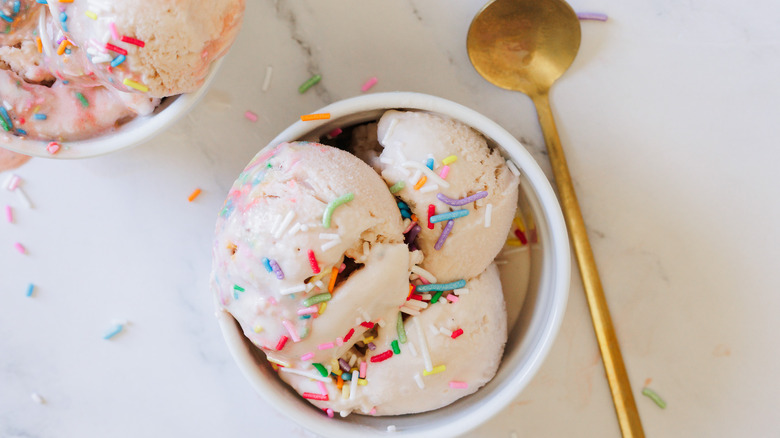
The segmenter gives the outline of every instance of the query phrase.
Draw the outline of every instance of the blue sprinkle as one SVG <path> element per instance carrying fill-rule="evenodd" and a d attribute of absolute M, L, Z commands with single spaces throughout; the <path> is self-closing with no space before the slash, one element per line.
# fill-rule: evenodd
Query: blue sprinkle
<path fill-rule="evenodd" d="M 65 54 L 69 55 L 71 54 L 71 50 L 70 48 L 66 48 L 64 52 Z"/>
<path fill-rule="evenodd" d="M 463 288 L 466 286 L 466 281 L 462 279 L 460 280 L 448 283 L 435 283 L 419 285 L 415 286 L 415 290 L 419 292 L 441 291 L 445 291 Z"/>
<path fill-rule="evenodd" d="M 404 210 L 400 210 L 401 214 L 403 218 L 411 218 L 411 213 L 409 210 L 403 209 Z"/>
<path fill-rule="evenodd" d="M 0 18 L 1 18 L 6 21 L 6 22 L 11 23 L 14 21 L 13 18 L 10 17 L 2 13 L 0 13 Z"/>
<path fill-rule="evenodd" d="M 48 0 L 36 0 L 37 3 L 42 4 L 48 4 L 47 1 Z"/>
<path fill-rule="evenodd" d="M 116 67 L 123 63 L 126 59 L 126 56 L 124 55 L 119 55 L 111 61 L 110 65 L 112 66 L 110 67 Z"/>
<path fill-rule="evenodd" d="M 29 297 L 31 297 L 33 293 L 35 288 L 34 284 L 30 283 L 28 287 L 26 292 L 26 296 Z"/>
<path fill-rule="evenodd" d="M 118 324 L 114 327 L 102 337 L 107 340 L 108 340 L 119 334 L 123 329 L 123 325 L 122 324 Z"/>
<path fill-rule="evenodd" d="M 409 209 L 409 207 L 406 203 L 402 201 L 398 201 L 397 206 L 398 204 L 399 209 Z"/>
<path fill-rule="evenodd" d="M 61 12 L 59 16 L 59 20 L 64 23 L 68 18 L 66 13 L 65 12 Z"/>
<path fill-rule="evenodd" d="M 311 315 L 302 315 L 298 318 L 303 319 L 310 319 L 311 317 Z"/>
<path fill-rule="evenodd" d="M 468 215 L 470 210 L 464 209 L 460 210 L 456 210 L 449 212 L 435 215 L 430 217 L 429 219 L 431 223 L 436 223 L 449 220 L 454 219 L 460 218 Z"/>
<path fill-rule="evenodd" d="M 44 114 L 37 113 L 33 115 L 34 119 L 39 120 L 46 120 L 48 115 Z"/>
<path fill-rule="evenodd" d="M 70 82 L 68 80 L 64 80 L 63 83 L 65 85 L 66 85 Z"/>
<path fill-rule="evenodd" d="M 269 273 L 273 272 L 273 269 L 268 258 L 263 258 L 262 262 L 265 268 Z"/>
<path fill-rule="evenodd" d="M 19 0 L 15 0 L 13 6 L 13 12 L 15 15 L 19 13 L 21 4 Z"/>
<path fill-rule="evenodd" d="M 345 381 L 351 381 L 352 377 L 352 373 L 349 373 L 343 372 L 341 378 Z"/>
<path fill-rule="evenodd" d="M 22 129 L 18 128 L 17 127 L 16 131 L 19 135 L 26 136 L 27 136 L 28 132 Z"/>
<path fill-rule="evenodd" d="M 431 170 L 433 170 L 434 166 L 434 159 L 431 157 L 426 160 L 426 166 Z"/>

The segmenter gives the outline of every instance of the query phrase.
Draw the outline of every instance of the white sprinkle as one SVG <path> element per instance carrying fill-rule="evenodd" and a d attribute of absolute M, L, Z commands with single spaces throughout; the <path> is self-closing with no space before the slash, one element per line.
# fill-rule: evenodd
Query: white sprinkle
<path fill-rule="evenodd" d="M 384 328 L 385 326 L 385 322 L 383 318 L 379 318 L 376 322 L 381 328 Z"/>
<path fill-rule="evenodd" d="M 349 400 L 353 400 L 357 391 L 358 385 L 358 373 L 353 371 L 352 373 L 352 377 L 350 387 L 350 391 Z"/>
<path fill-rule="evenodd" d="M 426 183 L 419 191 L 421 193 L 427 193 L 439 190 L 439 186 L 436 184 L 430 184 L 430 185 Z"/>
<path fill-rule="evenodd" d="M 18 175 L 14 174 L 10 174 L 7 178 L 4 184 L 4 186 L 8 191 L 12 191 L 16 189 L 21 179 Z"/>
<path fill-rule="evenodd" d="M 302 224 L 301 227 L 301 231 L 306 232 L 308 231 L 310 227 L 306 224 Z"/>
<path fill-rule="evenodd" d="M 422 309 L 427 308 L 429 304 L 426 302 L 420 301 L 416 299 L 411 299 L 406 301 L 405 305 L 416 309 Z"/>
<path fill-rule="evenodd" d="M 485 228 L 487 228 L 491 226 L 492 216 L 492 204 L 488 204 L 485 208 L 484 223 Z"/>
<path fill-rule="evenodd" d="M 296 222 L 290 229 L 287 234 L 289 235 L 293 235 L 300 231 L 302 227 L 302 225 L 300 222 Z"/>
<path fill-rule="evenodd" d="M 33 209 L 34 207 L 32 203 L 29 198 L 21 187 L 17 187 L 14 191 L 16 192 L 17 196 L 25 207 L 29 209 Z"/>
<path fill-rule="evenodd" d="M 424 361 L 424 369 L 429 372 L 433 370 L 432 362 L 428 348 L 426 339 L 421 325 L 418 321 L 414 321 L 415 328 L 421 345 L 420 346 L 422 353 Z"/>
<path fill-rule="evenodd" d="M 319 236 L 320 239 L 331 240 L 335 240 L 340 239 L 340 235 L 335 233 L 320 233 Z"/>
<path fill-rule="evenodd" d="M 315 284 L 315 286 L 322 290 L 326 289 L 324 284 L 321 280 L 317 280 L 314 284 Z"/>
<path fill-rule="evenodd" d="M 420 312 L 413 308 L 404 306 L 400 307 L 400 311 L 407 314 L 414 316 L 416 316 L 420 315 Z"/>
<path fill-rule="evenodd" d="M 290 210 L 287 214 L 279 227 L 276 231 L 274 235 L 275 238 L 280 238 L 284 231 L 289 225 L 293 219 L 295 215 L 294 211 Z"/>
<path fill-rule="evenodd" d="M 504 265 L 508 264 L 509 262 L 506 260 L 495 259 L 494 262 L 497 266 Z"/>
<path fill-rule="evenodd" d="M 437 278 L 432 274 L 423 268 L 417 265 L 415 265 L 411 267 L 411 272 L 416 274 L 423 278 L 430 283 L 437 283 Z"/>
<path fill-rule="evenodd" d="M 36 403 L 40 404 L 44 404 L 47 402 L 46 401 L 42 396 L 35 392 L 31 394 L 31 399 Z"/>
<path fill-rule="evenodd" d="M 396 432 L 396 430 L 397 430 L 395 425 L 388 425 L 387 427 L 387 431 L 390 432 Z"/>
<path fill-rule="evenodd" d="M 431 324 L 429 325 L 429 329 L 432 335 L 437 335 L 440 333 L 439 329 L 435 325 Z"/>
<path fill-rule="evenodd" d="M 422 175 L 422 171 L 418 169 L 408 180 L 408 183 L 413 186 L 414 185 L 419 181 Z"/>
<path fill-rule="evenodd" d="M 401 164 L 401 167 L 418 169 L 427 175 L 429 180 L 435 181 L 439 185 L 444 188 L 449 188 L 451 184 L 440 177 L 440 176 L 423 164 L 418 162 L 412 161 L 406 161 Z"/>
<path fill-rule="evenodd" d="M 315 285 L 312 283 L 306 283 L 305 286 L 306 286 L 305 291 L 306 292 L 308 293 L 309 292 L 313 289 Z"/>
<path fill-rule="evenodd" d="M 417 351 L 413 343 L 411 342 L 409 342 L 406 344 L 408 349 L 414 358 L 418 356 Z"/>
<path fill-rule="evenodd" d="M 391 119 L 390 123 L 381 141 L 381 142 L 384 146 L 388 139 L 392 134 L 398 122 L 398 119 L 394 118 L 392 119 Z"/>
<path fill-rule="evenodd" d="M 280 215 L 275 215 L 271 229 L 271 234 L 275 236 L 276 230 L 282 219 L 282 216 Z"/>
<path fill-rule="evenodd" d="M 449 337 L 453 336 L 452 335 L 452 331 L 444 327 L 440 327 L 440 329 L 439 329 L 441 333 Z"/>
<path fill-rule="evenodd" d="M 341 240 L 339 239 L 337 240 L 332 240 L 328 242 L 321 246 L 321 251 L 325 252 L 326 251 L 340 244 Z"/>
<path fill-rule="evenodd" d="M 394 164 L 394 160 L 388 157 L 380 155 L 379 161 L 384 164 L 392 165 Z"/>
<path fill-rule="evenodd" d="M 266 67 L 266 72 L 262 87 L 262 91 L 267 91 L 269 88 L 271 80 L 273 69 L 270 65 Z"/>
<path fill-rule="evenodd" d="M 460 295 L 464 295 L 469 293 L 469 289 L 467 288 L 458 288 L 460 289 L 456 289 L 453 291 L 455 295 L 460 296 Z"/>
<path fill-rule="evenodd" d="M 368 257 L 367 256 L 370 251 L 370 246 L 369 242 L 365 241 L 363 243 L 363 253 L 364 257 Z"/>
<path fill-rule="evenodd" d="M 414 376 L 414 379 L 416 383 L 420 389 L 424 389 L 425 387 L 424 382 L 420 373 L 416 373 Z"/>
<path fill-rule="evenodd" d="M 358 357 L 354 354 L 350 354 L 350 359 L 348 363 L 350 367 L 353 367 L 357 361 Z"/>
<path fill-rule="evenodd" d="M 295 286 L 294 286 L 283 289 L 281 289 L 279 293 L 282 295 L 288 295 L 296 293 L 303 292 L 307 289 L 305 284 L 300 284 Z"/>
<path fill-rule="evenodd" d="M 350 413 L 350 411 L 344 410 L 343 410 L 339 412 L 339 414 L 342 418 L 346 418 Z"/>
<path fill-rule="evenodd" d="M 432 294 L 428 293 L 422 293 L 424 294 L 420 294 L 420 295 L 423 299 L 424 300 L 430 301 L 432 298 Z"/>
<path fill-rule="evenodd" d="M 520 172 L 515 163 L 514 162 L 510 160 L 506 160 L 507 165 L 512 173 L 516 176 L 518 177 L 520 176 Z"/>
<path fill-rule="evenodd" d="M 89 60 L 93 63 L 104 63 L 112 61 L 113 58 L 110 55 L 106 54 L 100 54 L 95 56 L 94 56 Z"/>
<path fill-rule="evenodd" d="M 279 371 L 288 373 L 302 376 L 327 383 L 333 380 L 329 377 L 322 377 L 319 372 L 309 372 L 292 368 L 288 366 L 286 367 L 279 368 Z"/>

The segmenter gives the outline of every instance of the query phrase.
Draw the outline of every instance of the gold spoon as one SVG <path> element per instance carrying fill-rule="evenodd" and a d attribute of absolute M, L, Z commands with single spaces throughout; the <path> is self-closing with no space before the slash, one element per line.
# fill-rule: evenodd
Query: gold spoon
<path fill-rule="evenodd" d="M 475 68 L 485 79 L 502 88 L 523 92 L 531 98 L 535 106 L 547 148 L 563 211 L 580 271 L 597 339 L 604 365 L 621 431 L 624 437 L 645 437 L 608 308 L 583 219 L 558 135 L 549 102 L 549 91 L 554 81 L 560 77 L 572 63 L 579 49 L 581 34 L 579 20 L 570 6 L 562 0 L 494 0 L 483 8 L 472 21 L 467 38 L 467 48 L 470 59 Z"/>

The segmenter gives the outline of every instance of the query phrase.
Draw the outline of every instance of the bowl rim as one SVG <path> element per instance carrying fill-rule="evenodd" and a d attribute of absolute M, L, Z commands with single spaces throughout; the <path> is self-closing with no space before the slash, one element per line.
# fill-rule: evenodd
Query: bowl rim
<path fill-rule="evenodd" d="M 338 101 L 320 108 L 316 113 L 328 113 L 335 119 L 357 113 L 386 109 L 408 109 L 434 112 L 458 120 L 475 129 L 498 144 L 515 163 L 528 181 L 540 207 L 540 212 L 544 218 L 547 229 L 546 237 L 549 241 L 549 250 L 544 253 L 543 265 L 547 267 L 539 286 L 548 284 L 545 308 L 548 318 L 532 317 L 528 330 L 535 324 L 539 326 L 526 350 L 530 352 L 523 363 L 492 396 L 465 414 L 448 417 L 448 421 L 433 428 L 414 430 L 397 429 L 394 434 L 406 437 L 456 436 L 474 429 L 503 410 L 531 380 L 548 354 L 561 325 L 568 298 L 571 273 L 571 262 L 568 235 L 559 203 L 548 179 L 534 159 L 521 143 L 500 125 L 478 112 L 455 102 L 442 98 L 421 93 L 396 91 L 362 95 Z M 277 393 L 275 387 L 280 382 L 269 382 L 256 368 L 252 354 L 248 351 L 241 332 L 230 314 L 223 310 L 215 298 L 217 320 L 229 350 L 241 372 L 263 399 L 296 423 L 323 436 L 347 438 L 386 435 L 387 431 L 380 431 L 342 421 L 334 421 L 313 409 L 301 410 L 300 403 Z M 329 120 L 303 121 L 298 120 L 279 134 L 262 150 L 283 142 L 298 140 L 329 122 Z M 385 417 L 391 425 L 393 417 Z"/>
<path fill-rule="evenodd" d="M 0 147 L 19 153 L 33 157 L 56 159 L 80 159 L 100 156 L 139 145 L 145 142 L 168 128 L 190 111 L 199 102 L 209 89 L 215 78 L 224 59 L 224 57 L 212 63 L 203 84 L 196 90 L 190 93 L 184 93 L 164 98 L 173 100 L 169 103 L 160 103 L 165 107 L 149 115 L 143 116 L 137 116 L 117 129 L 97 136 L 82 140 L 58 142 L 63 146 L 56 154 L 49 154 L 45 149 L 50 140 L 34 140 L 12 136 L 10 142 L 0 142 Z"/>

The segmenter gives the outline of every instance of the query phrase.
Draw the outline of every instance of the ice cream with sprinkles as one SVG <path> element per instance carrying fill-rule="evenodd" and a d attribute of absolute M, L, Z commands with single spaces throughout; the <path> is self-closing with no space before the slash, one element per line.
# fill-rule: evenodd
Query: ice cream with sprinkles
<path fill-rule="evenodd" d="M 517 201 L 517 179 L 487 146 L 473 150 L 450 143 L 446 152 L 430 148 L 387 164 L 406 170 L 404 178 L 393 178 L 376 165 L 382 156 L 365 157 L 366 148 L 355 150 L 365 161 L 348 152 L 318 143 L 294 142 L 267 147 L 252 160 L 233 185 L 218 216 L 214 245 L 211 287 L 221 307 L 239 322 L 247 339 L 263 351 L 280 378 L 327 416 L 366 415 L 397 415 L 438 409 L 478 390 L 495 375 L 507 337 L 507 315 L 498 270 L 492 262 L 510 232 Z M 467 161 L 478 158 L 496 179 L 466 181 L 477 171 Z M 417 192 L 436 184 L 422 203 L 409 194 Z M 457 257 L 454 263 L 426 263 L 427 258 Z M 417 184 L 424 175 L 428 181 Z"/>
<path fill-rule="evenodd" d="M 212 64 L 224 54 L 235 39 L 244 9 L 244 0 L 214 0 L 189 2 L 180 0 L 74 0 L 70 1 L 0 0 L 0 26 L 6 25 L 5 33 L 0 34 L 0 94 L 5 112 L 0 123 L 0 144 L 13 136 L 42 141 L 64 141 L 86 139 L 112 130 L 136 116 L 150 114 L 160 102 L 161 98 L 194 91 L 202 84 Z"/>

